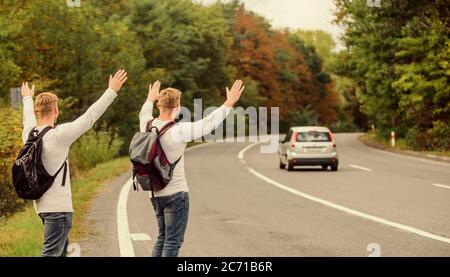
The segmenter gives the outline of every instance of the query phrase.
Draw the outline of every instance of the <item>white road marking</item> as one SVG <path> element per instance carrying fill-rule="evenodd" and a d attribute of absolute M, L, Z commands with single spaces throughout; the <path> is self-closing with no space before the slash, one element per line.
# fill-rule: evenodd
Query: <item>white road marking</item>
<path fill-rule="evenodd" d="M 405 231 L 413 233 L 420 236 L 432 239 L 450 244 L 450 238 L 447 238 L 430 233 L 426 231 L 409 226 L 398 223 L 375 216 L 352 209 L 308 194 L 304 193 L 282 184 L 258 172 L 250 167 L 244 163 L 244 155 L 247 150 L 259 144 L 258 142 L 246 147 L 239 152 L 238 157 L 241 162 L 246 166 L 248 171 L 255 176 L 276 187 L 280 189 L 290 193 L 312 201 L 340 211 L 372 221 L 396 228 Z"/>
<path fill-rule="evenodd" d="M 129 230 L 128 218 L 127 213 L 127 204 L 128 196 L 132 186 L 132 182 L 131 177 L 121 189 L 117 206 L 117 232 L 119 245 L 120 255 L 122 257 L 133 257 L 135 256 L 131 238 Z"/>
<path fill-rule="evenodd" d="M 135 257 L 134 249 L 132 243 L 133 235 L 140 235 L 136 238 L 142 238 L 141 234 L 130 234 L 129 227 L 127 211 L 127 204 L 129 193 L 131 189 L 132 185 L 131 177 L 123 186 L 121 190 L 119 195 L 119 199 L 117 205 L 117 233 L 119 245 L 120 255 L 122 257 Z M 185 152 L 198 148 L 200 148 L 210 144 L 211 143 L 204 143 L 197 145 L 193 146 L 186 149 Z M 150 238 L 145 240 L 151 240 L 150 236 L 147 237 Z"/>
<path fill-rule="evenodd" d="M 67 248 L 67 257 L 81 257 L 81 248 L 79 244 L 77 243 L 70 243 Z"/>
<path fill-rule="evenodd" d="M 244 153 L 249 149 L 257 145 L 258 144 L 260 143 L 254 143 L 242 149 L 238 154 L 238 159 L 242 161 L 243 162 L 245 162 L 244 157 Z"/>
<path fill-rule="evenodd" d="M 439 184 L 433 184 L 433 186 L 447 189 L 450 189 L 450 186 Z"/>
<path fill-rule="evenodd" d="M 145 233 L 134 233 L 130 234 L 131 239 L 134 241 L 150 241 L 151 239 L 150 235 Z"/>
<path fill-rule="evenodd" d="M 356 165 L 350 164 L 349 166 L 353 168 L 354 168 L 368 172 L 372 172 L 373 170 L 369 168 L 364 167 Z"/>

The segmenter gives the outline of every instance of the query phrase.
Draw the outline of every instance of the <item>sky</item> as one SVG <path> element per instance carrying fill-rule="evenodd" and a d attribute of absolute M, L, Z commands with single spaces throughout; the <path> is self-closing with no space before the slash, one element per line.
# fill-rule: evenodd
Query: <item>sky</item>
<path fill-rule="evenodd" d="M 245 4 L 246 8 L 266 17 L 272 24 L 276 28 L 281 28 L 288 27 L 294 29 L 298 28 L 306 30 L 314 30 L 319 29 L 332 34 L 340 49 L 342 43 L 339 43 L 339 38 L 343 31 L 339 26 L 332 24 L 334 7 L 333 0 L 240 0 Z M 196 0 L 194 1 L 206 4 L 217 2 L 216 0 Z M 230 0 L 220 0 L 226 2 Z"/>

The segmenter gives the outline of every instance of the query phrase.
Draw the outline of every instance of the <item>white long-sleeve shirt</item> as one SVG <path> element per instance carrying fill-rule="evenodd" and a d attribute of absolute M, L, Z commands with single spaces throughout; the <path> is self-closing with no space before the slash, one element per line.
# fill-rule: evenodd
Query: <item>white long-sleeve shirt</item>
<path fill-rule="evenodd" d="M 168 130 L 160 139 L 162 147 L 170 163 L 173 163 L 181 157 L 174 170 L 172 179 L 166 187 L 160 191 L 154 192 L 155 197 L 172 195 L 178 192 L 185 192 L 189 191 L 185 174 L 184 165 L 184 153 L 187 143 L 194 140 L 202 137 L 208 134 L 217 128 L 229 114 L 232 108 L 222 105 L 221 107 L 215 110 L 210 114 L 201 120 L 194 122 L 184 122 L 178 123 Z M 141 110 L 139 115 L 140 123 L 140 131 L 145 133 L 147 124 L 153 118 L 152 114 L 153 110 L 153 102 L 149 101 L 146 101 Z M 152 126 L 156 126 L 159 130 L 170 121 L 162 121 L 157 118 L 152 121 Z M 149 197 L 152 197 L 151 192 Z"/>
<path fill-rule="evenodd" d="M 118 94 L 112 89 L 107 89 L 99 99 L 81 116 L 72 122 L 59 125 L 47 132 L 43 138 L 42 161 L 45 168 L 49 174 L 54 175 L 68 157 L 70 146 L 82 135 L 89 130 L 105 111 L 113 101 Z M 35 209 L 37 213 L 52 212 L 73 212 L 72 199 L 70 181 L 70 168 L 68 163 L 66 181 L 64 187 L 62 184 L 64 169 L 57 175 L 52 186 L 44 194 L 39 200 L 33 201 Z M 22 134 L 23 143 L 25 143 L 31 130 L 38 125 L 35 116 L 33 98 L 29 96 L 23 98 L 24 108 L 23 120 L 24 128 Z M 41 132 L 46 126 L 40 126 L 36 128 Z"/>

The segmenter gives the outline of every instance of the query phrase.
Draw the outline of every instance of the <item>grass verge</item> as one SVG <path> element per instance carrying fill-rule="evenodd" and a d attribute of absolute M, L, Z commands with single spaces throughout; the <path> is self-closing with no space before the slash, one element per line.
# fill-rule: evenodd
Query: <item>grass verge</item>
<path fill-rule="evenodd" d="M 8 218 L 0 219 L 0 257 L 11 256 L 39 256 L 41 250 L 43 239 L 43 225 L 31 204 L 21 211 Z M 90 206 L 90 200 L 105 186 L 108 181 L 124 172 L 130 168 L 129 157 L 122 157 L 99 165 L 79 176 L 76 180 L 72 180 L 72 193 L 74 209 L 73 223 L 73 227 L 70 234 L 71 241 L 78 241 L 85 232 L 86 227 L 83 223 Z"/>
<path fill-rule="evenodd" d="M 418 151 L 414 150 L 406 144 L 406 142 L 402 139 L 398 139 L 396 142 L 396 147 L 392 147 L 390 141 L 386 140 L 382 140 L 373 133 L 364 133 L 360 138 L 361 141 L 367 145 L 380 149 L 389 150 L 395 152 L 402 152 L 406 154 L 416 155 L 420 155 L 429 157 L 440 158 L 447 160 L 450 158 L 450 151 Z"/>

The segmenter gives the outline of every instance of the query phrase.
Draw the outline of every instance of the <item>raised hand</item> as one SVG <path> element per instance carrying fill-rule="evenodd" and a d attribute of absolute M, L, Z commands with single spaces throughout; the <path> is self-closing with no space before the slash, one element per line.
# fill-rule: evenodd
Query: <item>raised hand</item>
<path fill-rule="evenodd" d="M 147 100 L 153 102 L 157 100 L 158 100 L 160 91 L 161 82 L 158 80 L 151 84 L 149 86 L 149 90 Z"/>
<path fill-rule="evenodd" d="M 118 70 L 114 76 L 110 75 L 109 82 L 109 88 L 113 90 L 117 93 L 119 92 L 122 86 L 127 80 L 127 73 L 125 70 L 121 69 L 122 70 Z"/>
<path fill-rule="evenodd" d="M 31 96 L 35 95 L 34 94 L 35 89 L 35 85 L 32 85 L 32 86 L 31 90 L 27 82 L 24 83 L 22 83 L 21 89 L 21 93 L 22 97 Z"/>
<path fill-rule="evenodd" d="M 231 89 L 231 91 L 227 86 L 226 90 L 227 94 L 227 99 L 225 103 L 226 106 L 231 107 L 239 100 L 241 95 L 245 88 L 245 86 L 243 86 L 243 82 L 241 80 L 237 80 L 233 85 L 233 86 Z"/>

